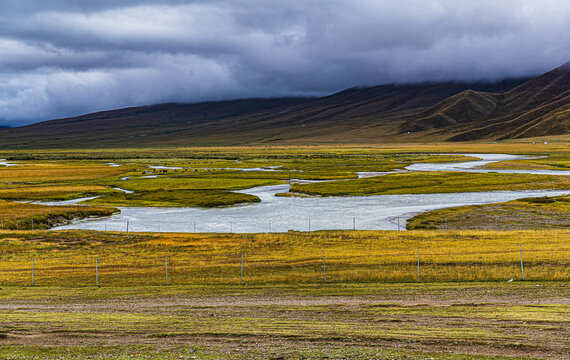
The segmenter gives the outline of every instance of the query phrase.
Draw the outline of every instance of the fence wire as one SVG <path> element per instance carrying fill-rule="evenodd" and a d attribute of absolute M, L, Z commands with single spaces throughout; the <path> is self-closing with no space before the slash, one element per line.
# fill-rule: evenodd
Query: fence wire
<path fill-rule="evenodd" d="M 4 253 L 0 255 L 0 285 L 25 285 L 90 286 L 155 285 L 236 284 L 309 283 L 324 282 L 326 268 L 326 283 L 378 282 L 401 282 L 492 281 L 515 280 L 566 281 L 570 279 L 570 249 L 538 249 L 522 245 L 503 250 L 475 251 L 442 251 L 426 248 L 380 252 L 363 251 L 360 255 L 340 253 L 334 248 L 320 252 L 313 251 L 292 257 L 288 251 L 262 252 L 222 252 L 214 254 L 196 254 L 189 251 L 178 250 L 174 253 L 165 250 L 155 255 L 134 255 L 130 253 L 107 253 L 83 255 L 79 259 L 77 253 L 58 254 L 44 253 L 24 258 L 21 252 Z"/>

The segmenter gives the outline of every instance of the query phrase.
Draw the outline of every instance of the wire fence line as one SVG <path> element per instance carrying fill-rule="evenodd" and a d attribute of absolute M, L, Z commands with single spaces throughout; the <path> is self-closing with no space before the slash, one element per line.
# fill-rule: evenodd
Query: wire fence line
<path fill-rule="evenodd" d="M 341 254 L 335 249 L 314 251 L 301 257 L 290 258 L 287 251 L 269 253 L 263 252 L 232 252 L 212 254 L 193 254 L 186 252 L 163 251 L 155 255 L 119 254 L 89 254 L 78 258 L 76 254 L 42 256 L 24 259 L 20 255 L 5 253 L 0 256 L 0 286 L 6 285 L 111 286 L 133 285 L 254 284 L 295 283 L 411 282 L 482 281 L 512 281 L 516 280 L 565 281 L 570 280 L 570 249 L 527 249 L 521 243 L 511 249 L 487 251 L 442 251 L 438 249 L 418 248 L 406 251 L 360 254 Z"/>
<path fill-rule="evenodd" d="M 100 231 L 137 232 L 173 232 L 206 233 L 215 232 L 224 233 L 277 233 L 290 231 L 345 230 L 406 230 L 408 217 L 404 216 L 396 217 L 381 217 L 377 219 L 362 219 L 352 216 L 348 216 L 340 220 L 331 222 L 329 218 L 302 218 L 280 219 L 247 219 L 217 218 L 211 221 L 190 218 L 184 221 L 170 220 L 153 220 L 88 218 L 69 225 L 64 225 L 61 229 L 95 230 Z M 448 232 L 466 230 L 508 231 L 525 230 L 553 231 L 570 229 L 570 218 L 548 218 L 540 218 L 533 221 L 501 221 L 494 219 L 478 224 L 478 227 L 466 226 L 461 226 L 455 223 L 448 224 L 447 221 L 439 223 L 440 228 L 426 229 L 431 230 Z"/>

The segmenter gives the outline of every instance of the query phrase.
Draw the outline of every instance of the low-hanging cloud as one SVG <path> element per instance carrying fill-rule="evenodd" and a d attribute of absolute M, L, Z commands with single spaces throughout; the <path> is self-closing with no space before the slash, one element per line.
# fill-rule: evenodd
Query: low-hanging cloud
<path fill-rule="evenodd" d="M 156 0 L 92 1 L 64 0 L 0 0 L 0 124 L 22 125 L 31 122 L 113 108 L 168 102 L 189 102 L 254 97 L 325 95 L 351 86 L 447 80 L 470 81 L 535 75 L 570 60 L 570 3 L 555 0 L 455 1 L 388 0 L 272 1 L 259 0 L 227 1 L 219 0 L 197 1 Z"/>

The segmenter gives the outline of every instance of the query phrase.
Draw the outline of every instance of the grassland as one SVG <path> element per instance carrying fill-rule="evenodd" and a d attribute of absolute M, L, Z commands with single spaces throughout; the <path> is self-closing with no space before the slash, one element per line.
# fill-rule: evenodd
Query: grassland
<path fill-rule="evenodd" d="M 330 182 L 302 184 L 292 184 L 291 192 L 313 195 L 326 196 L 358 196 L 392 194 L 443 193 L 512 190 L 553 189 L 570 189 L 570 177 L 563 176 L 521 174 L 447 172 L 446 172 L 413 172 L 407 173 L 390 174 L 378 177 Z"/>
<path fill-rule="evenodd" d="M 239 284 L 241 254 L 244 254 L 244 280 L 248 285 L 318 283 L 323 281 L 323 250 L 326 257 L 328 283 L 417 282 L 417 251 L 420 250 L 420 281 L 425 282 L 450 281 L 505 281 L 511 278 L 521 279 L 519 245 L 523 246 L 526 280 L 554 281 L 570 279 L 570 247 L 568 231 L 534 232 L 442 232 L 346 231 L 296 232 L 269 234 L 202 234 L 104 233 L 88 231 L 46 232 L 0 232 L 0 283 L 4 285 L 28 285 L 30 281 L 30 259 L 35 258 L 35 281 L 37 285 L 82 286 L 93 285 L 95 258 L 99 261 L 99 284 L 116 286 L 135 285 L 158 285 L 164 283 L 164 257 L 169 256 L 169 281 L 173 284 Z"/>
<path fill-rule="evenodd" d="M 96 205 L 115 206 L 150 207 L 201 207 L 206 208 L 213 207 L 255 203 L 261 201 L 258 197 L 253 195 L 238 193 L 215 189 L 182 189 L 178 190 L 150 190 L 134 193 L 116 193 L 88 201 L 92 204 Z"/>
<path fill-rule="evenodd" d="M 444 230 L 445 228 L 459 230 L 533 230 L 570 229 L 570 196 L 559 196 L 557 197 L 527 198 L 502 203 L 483 205 L 457 207 L 432 211 L 417 215 L 407 221 L 407 229 L 433 229 Z"/>
<path fill-rule="evenodd" d="M 273 234 L 131 234 L 84 232 L 22 232 L 0 231 L 0 358 L 78 358 L 175 359 L 187 357 L 201 359 L 300 359 L 346 358 L 355 359 L 482 359 L 567 358 L 569 308 L 566 284 L 570 278 L 568 232 L 418 232 L 328 232 Z M 523 239 L 526 281 L 520 281 L 518 243 Z M 416 282 L 416 248 L 420 247 L 421 283 Z M 326 249 L 327 283 L 323 284 L 322 249 Z M 35 287 L 30 286 L 30 257 L 34 258 Z M 239 285 L 241 253 L 245 253 L 243 285 Z M 168 255 L 169 286 L 165 286 L 164 255 Z M 99 286 L 95 287 L 94 258 L 98 258 Z"/>
<path fill-rule="evenodd" d="M 110 207 L 72 205 L 68 206 L 51 206 L 29 203 L 13 202 L 0 200 L 0 229 L 25 230 L 32 230 L 47 229 L 53 226 L 58 225 L 65 224 L 72 220 L 83 219 L 88 217 L 109 216 L 118 211 L 117 209 Z"/>
<path fill-rule="evenodd" d="M 9 200 L 28 200 L 43 201 L 66 200 L 85 197 L 89 197 L 115 193 L 117 191 L 101 185 L 50 185 L 28 186 L 13 186 L 0 188 L 0 199 Z"/>
<path fill-rule="evenodd" d="M 82 164 L 78 162 L 72 162 L 66 161 L 58 163 L 48 162 L 45 163 L 32 161 L 19 164 L 18 166 L 4 167 L 0 167 L 0 183 L 4 185 L 25 184 L 42 184 L 55 182 L 60 183 L 68 183 L 74 181 L 100 179 L 121 174 L 125 172 L 124 168 L 91 163 L 86 164 Z"/>
<path fill-rule="evenodd" d="M 243 201 L 242 194 L 227 191 L 280 183 L 290 179 L 355 179 L 330 183 L 362 183 L 356 179 L 358 171 L 393 171 L 415 162 L 461 161 L 464 157 L 430 153 L 468 152 L 513 153 L 550 156 L 534 163 L 516 162 L 503 165 L 511 167 L 543 166 L 557 168 L 570 156 L 567 138 L 533 146 L 525 140 L 494 144 L 462 144 L 394 145 L 379 147 L 273 147 L 15 151 L 0 155 L 22 165 L 0 169 L 0 217 L 6 216 L 6 230 L 0 230 L 0 359 L 61 359 L 108 358 L 131 359 L 326 359 L 510 359 L 541 358 L 568 359 L 569 328 L 570 232 L 554 225 L 556 216 L 563 220 L 567 212 L 565 200 L 520 201 L 521 207 L 534 209 L 525 222 L 541 211 L 553 215 L 552 231 L 456 231 L 464 221 L 471 221 L 467 210 L 457 209 L 457 217 L 449 220 L 449 231 L 329 231 L 274 234 L 172 234 L 75 231 L 15 231 L 12 222 L 16 219 L 19 229 L 40 228 L 72 217 L 105 215 L 115 210 L 102 204 L 150 206 L 214 206 Z M 434 174 L 434 182 L 389 175 L 377 179 L 392 179 L 391 191 L 430 191 L 460 186 L 465 192 L 471 174 Z M 554 179 L 487 174 L 471 188 L 567 187 L 567 178 Z M 61 199 L 102 194 L 88 206 L 47 207 L 13 200 Z M 277 165 L 277 171 L 240 171 Z M 521 278 L 519 245 L 523 255 L 525 282 Z M 185 169 L 150 169 L 158 165 L 180 167 Z M 34 262 L 34 286 L 31 286 L 31 258 Z M 135 191 L 131 194 L 115 191 L 114 187 Z M 326 261 L 326 281 L 324 285 L 323 250 Z M 168 263 L 168 287 L 166 283 L 165 259 Z M 442 214 L 434 224 L 441 229 Z M 418 248 L 420 259 L 420 283 L 418 279 Z M 239 277 L 243 253 L 243 278 Z M 95 262 L 99 286 L 95 286 Z M 380 189 L 373 183 L 367 191 Z M 108 161 L 122 166 L 107 166 Z"/>
<path fill-rule="evenodd" d="M 83 197 L 100 196 L 89 203 L 104 206 L 119 206 L 214 207 L 259 202 L 257 197 L 230 191 L 266 185 L 278 184 L 293 178 L 314 179 L 334 179 L 357 178 L 356 171 L 385 171 L 397 169 L 413 162 L 444 162 L 464 159 L 459 155 L 437 155 L 385 153 L 363 149 L 304 149 L 226 148 L 216 149 L 132 150 L 114 152 L 90 151 L 15 152 L 6 157 L 19 165 L 0 168 L 0 199 L 19 201 L 24 200 L 63 200 Z M 135 193 L 124 193 L 114 188 L 121 188 Z M 167 166 L 171 169 L 154 168 L 150 166 Z M 243 169 L 258 169 L 258 171 L 243 171 Z M 264 168 L 277 171 L 260 171 Z M 110 166 L 117 163 L 121 166 Z"/>

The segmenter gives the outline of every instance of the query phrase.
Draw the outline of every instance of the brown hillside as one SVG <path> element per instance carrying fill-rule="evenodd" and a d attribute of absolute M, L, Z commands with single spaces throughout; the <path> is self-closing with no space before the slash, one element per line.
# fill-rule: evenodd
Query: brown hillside
<path fill-rule="evenodd" d="M 481 89 L 512 88 L 521 81 L 509 81 L 497 84 L 442 83 L 431 84 L 393 85 L 349 89 L 329 96 L 314 99 L 298 98 L 238 100 L 192 104 L 166 104 L 106 111 L 77 117 L 42 122 L 23 127 L 0 131 L 0 146 L 26 148 L 39 147 L 84 146 L 152 146 L 233 145 L 286 142 L 310 143 L 317 142 L 376 142 L 388 135 L 397 136 L 402 121 L 413 119 L 428 108 L 449 97 L 471 88 Z"/>
<path fill-rule="evenodd" d="M 535 136 L 558 135 L 570 132 L 570 118 L 568 110 L 570 103 L 570 63 L 566 63 L 560 67 L 539 76 L 505 93 L 489 117 L 475 126 L 459 129 L 459 134 L 452 136 L 451 140 L 461 141 L 466 140 L 520 138 Z"/>
<path fill-rule="evenodd" d="M 404 129 L 414 132 L 450 126 L 459 124 L 475 122 L 488 117 L 495 109 L 500 99 L 500 95 L 491 93 L 479 92 L 471 90 L 467 90 L 461 93 L 444 100 L 438 104 L 421 113 L 417 118 L 405 124 Z"/>

